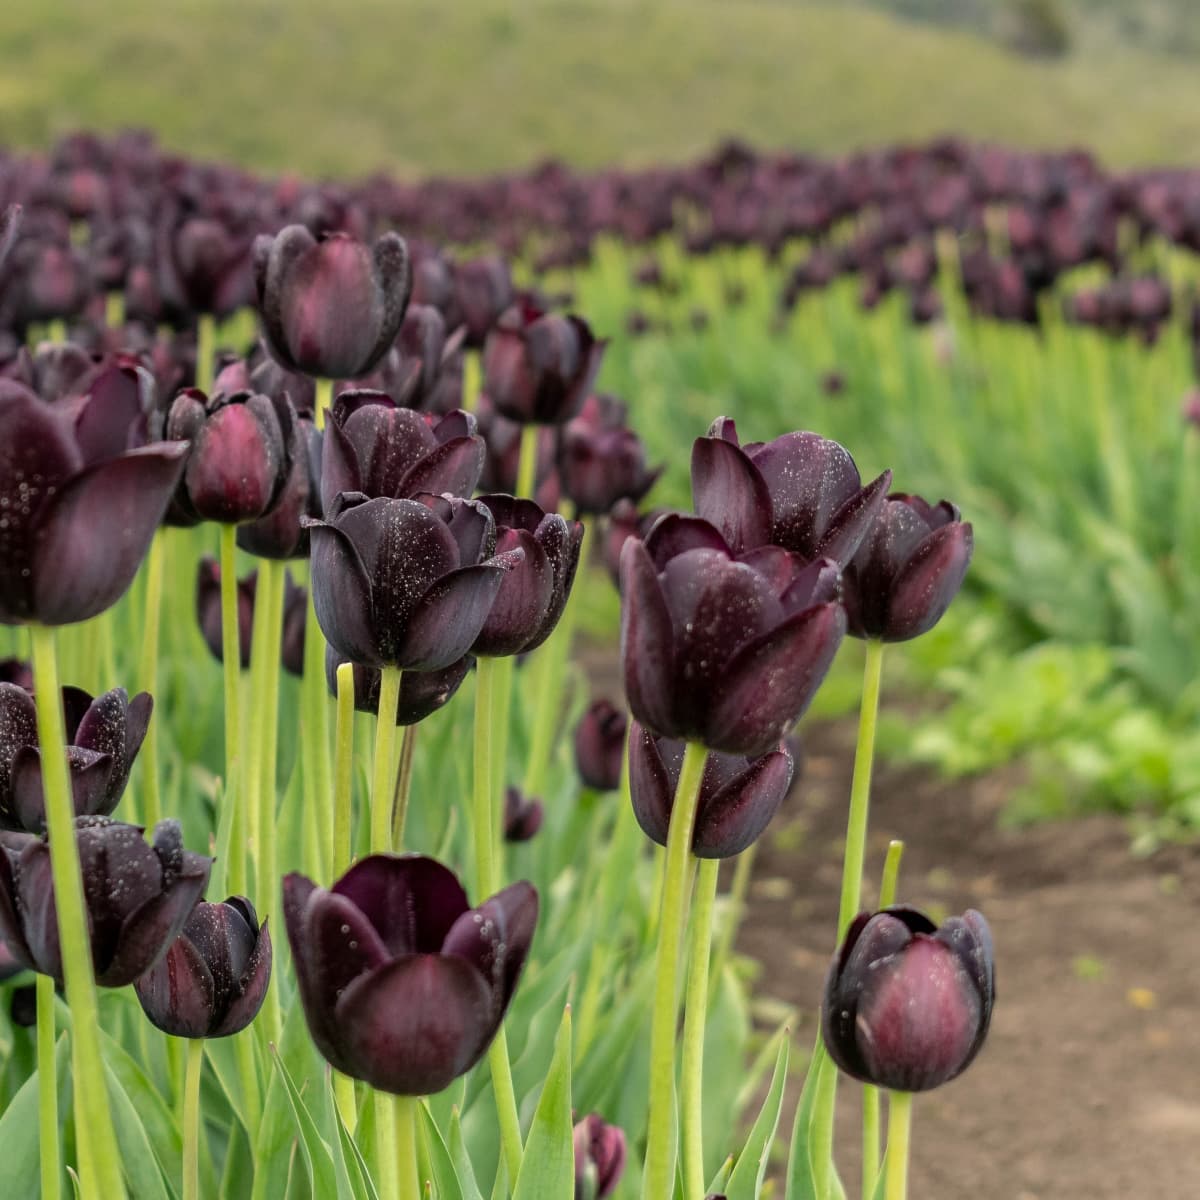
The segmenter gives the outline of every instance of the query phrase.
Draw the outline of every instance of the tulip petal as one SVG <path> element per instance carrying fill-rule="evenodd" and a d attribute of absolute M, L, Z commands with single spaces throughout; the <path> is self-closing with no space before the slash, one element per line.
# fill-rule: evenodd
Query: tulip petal
<path fill-rule="evenodd" d="M 886 470 L 872 482 L 853 495 L 837 510 L 824 534 L 816 540 L 813 553 L 832 559 L 842 568 L 851 561 L 863 540 L 870 532 L 884 506 L 892 480 L 892 471 Z"/>
<path fill-rule="evenodd" d="M 521 881 L 506 888 L 477 908 L 461 915 L 445 938 L 441 954 L 459 956 L 474 964 L 491 988 L 501 1015 L 513 993 L 530 948 L 536 928 L 539 908 L 538 893 L 530 883 Z"/>
<path fill-rule="evenodd" d="M 5 944 L 15 959 L 24 966 L 36 969 L 36 960 L 27 942 L 19 914 L 20 910 L 12 853 L 5 847 L 0 845 L 0 943 Z"/>
<path fill-rule="evenodd" d="M 191 1038 L 202 1038 L 208 1036 L 215 1000 L 215 988 L 212 974 L 200 953 L 187 936 L 181 934 L 170 946 L 165 955 L 156 965 L 137 979 L 134 986 L 144 1012 L 153 1025 L 172 1036 Z"/>
<path fill-rule="evenodd" d="M 973 552 L 973 532 L 970 524 L 955 522 L 940 527 L 923 540 L 895 578 L 890 590 L 885 638 L 890 641 L 908 640 L 927 632 L 940 620 L 959 591 Z"/>
<path fill-rule="evenodd" d="M 622 548 L 620 559 L 620 589 L 622 598 L 620 651 L 626 691 L 631 711 L 638 720 L 655 732 L 671 735 L 676 732 L 672 701 L 675 675 L 675 650 L 671 616 L 653 563 L 643 543 L 630 537 Z"/>
<path fill-rule="evenodd" d="M 755 465 L 737 445 L 720 437 L 701 437 L 694 442 L 691 463 L 693 502 L 698 516 L 707 520 L 718 529 L 735 554 L 770 541 L 773 522 L 772 496 L 763 477 Z"/>
<path fill-rule="evenodd" d="M 497 549 L 503 554 L 517 549 L 524 555 L 520 566 L 504 575 L 478 636 L 471 647 L 473 653 L 487 657 L 499 657 L 517 654 L 525 650 L 544 622 L 553 597 L 554 575 L 550 561 L 539 540 L 527 530 L 504 528 L 497 539 Z"/>
<path fill-rule="evenodd" d="M 485 466 L 486 448 L 483 439 L 477 435 L 453 439 L 444 443 L 426 455 L 410 469 L 399 486 L 397 494 L 410 497 L 422 492 L 470 497 L 477 487 Z"/>
<path fill-rule="evenodd" d="M 209 1032 L 209 1037 L 220 1037 L 229 1036 L 247 1027 L 257 1014 L 262 1004 L 269 986 L 273 962 L 273 946 L 267 927 L 269 922 L 263 920 L 254 947 L 234 990 L 234 997 L 227 1008 L 223 1017 Z"/>
<path fill-rule="evenodd" d="M 655 738 L 646 728 L 634 721 L 631 726 L 629 736 L 630 793 L 635 816 L 643 832 L 658 845 L 666 846 L 673 803 L 674 788 Z"/>
<path fill-rule="evenodd" d="M 32 696 L 23 688 L 11 683 L 0 682 L 0 808 L 10 793 L 12 763 L 21 747 L 38 746 L 38 740 L 36 707 Z"/>
<path fill-rule="evenodd" d="M 483 628 L 507 573 L 518 567 L 523 556 L 521 551 L 515 550 L 494 557 L 481 564 L 451 571 L 433 584 L 417 604 L 409 621 L 401 653 L 404 667 L 427 671 L 443 669 L 469 652 Z"/>
<path fill-rule="evenodd" d="M 109 806 L 107 802 L 110 781 L 115 765 L 113 756 L 68 745 L 67 756 L 75 816 L 107 815 L 115 805 Z M 45 830 L 44 786 L 40 750 L 26 745 L 13 759 L 11 780 L 13 812 L 22 829 L 39 834 Z"/>
<path fill-rule="evenodd" d="M 793 761 L 786 752 L 775 751 L 756 760 L 743 772 L 709 798 L 703 800 L 697 812 L 692 851 L 699 858 L 730 858 L 744 851 L 762 835 L 788 792 L 793 777 Z"/>
<path fill-rule="evenodd" d="M 344 659 L 379 667 L 387 664 L 376 636 L 374 608 L 370 583 L 363 562 L 353 542 L 335 525 L 314 521 L 304 523 L 310 534 L 313 599 L 315 613 L 323 635 Z"/>

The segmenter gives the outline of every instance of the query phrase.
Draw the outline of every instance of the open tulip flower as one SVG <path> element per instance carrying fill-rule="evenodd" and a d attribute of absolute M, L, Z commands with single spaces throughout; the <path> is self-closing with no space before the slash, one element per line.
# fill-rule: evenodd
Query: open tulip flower
<path fill-rule="evenodd" d="M 640 438 L 626 423 L 626 406 L 608 395 L 592 395 L 587 398 L 578 415 L 564 425 L 558 458 L 564 491 L 582 514 L 605 514 L 621 499 L 639 502 L 655 483 L 664 468 L 648 469 L 645 448 Z"/>
<path fill-rule="evenodd" d="M 898 906 L 873 914 L 861 913 L 853 922 L 827 976 L 822 1013 L 822 1030 L 826 1046 L 836 1065 L 859 1080 L 898 1091 L 915 1092 L 932 1089 L 960 1075 L 977 1055 L 986 1039 L 995 998 L 994 957 L 991 933 L 984 916 L 973 910 L 946 920 L 940 927 L 916 909 Z"/>
<path fill-rule="evenodd" d="M 147 844 L 139 827 L 100 817 L 83 817 L 75 822 L 95 979 L 102 987 L 124 987 L 152 968 L 176 938 L 206 886 L 213 859 L 184 850 L 179 821 L 165 820 L 155 827 L 152 844 Z M 0 933 L 20 963 L 62 982 L 62 962 L 48 842 L 31 835 L 6 835 L 0 850 Z"/>
<path fill-rule="evenodd" d="M 626 714 L 606 699 L 601 698 L 593 702 L 581 717 L 574 734 L 575 761 L 579 775 L 585 786 L 598 791 L 613 791 L 619 786 L 625 747 L 628 720 Z"/>
<path fill-rule="evenodd" d="M 452 871 L 432 859 L 417 855 L 379 855 L 360 860 L 328 891 L 295 872 L 284 878 L 284 911 L 303 1007 L 314 1042 L 335 1069 L 389 1093 L 416 1096 L 439 1092 L 478 1062 L 497 1032 L 514 993 L 534 935 L 538 911 L 537 891 L 528 883 L 515 883 L 474 909 Z"/>
<path fill-rule="evenodd" d="M 94 454 L 79 434 L 89 409 L 49 405 L 22 385 L 0 380 L 0 497 L 5 519 L 0 525 L 0 624 L 36 621 L 53 626 L 86 620 L 109 608 L 129 587 L 164 513 L 184 467 L 188 446 L 182 442 L 155 443 L 113 454 Z"/>
<path fill-rule="evenodd" d="M 807 565 L 796 555 L 769 545 L 737 557 L 714 526 L 698 518 L 668 513 L 652 528 L 645 541 L 629 537 L 621 551 L 621 652 L 626 690 L 633 715 L 659 736 L 699 741 L 711 750 L 756 757 L 772 749 L 804 711 L 827 672 L 845 631 L 845 615 L 839 602 L 839 573 L 835 563 L 824 558 Z"/>
<path fill-rule="evenodd" d="M 130 700 L 124 689 L 114 689 L 94 699 L 78 688 L 63 688 L 67 759 L 76 816 L 106 816 L 115 809 L 125 789 L 133 763 L 146 734 L 153 706 L 151 695 L 143 692 Z M 44 788 L 34 700 L 28 691 L 12 683 L 0 682 L 0 828 L 40 834 L 45 830 Z"/>
<path fill-rule="evenodd" d="M 468 655 L 444 668 L 431 671 L 408 670 L 403 672 L 400 685 L 395 723 L 398 727 L 416 724 L 444 706 L 455 695 L 474 663 L 474 659 Z M 354 706 L 357 711 L 378 714 L 381 679 L 381 670 L 355 663 L 353 667 Z M 326 679 L 331 693 L 336 694 L 337 668 L 345 661 L 332 646 L 326 646 Z"/>

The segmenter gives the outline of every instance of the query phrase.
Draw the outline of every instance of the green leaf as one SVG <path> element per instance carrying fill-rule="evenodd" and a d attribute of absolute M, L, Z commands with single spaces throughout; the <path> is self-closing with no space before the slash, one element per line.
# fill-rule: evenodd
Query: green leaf
<path fill-rule="evenodd" d="M 105 1078 L 122 1170 L 132 1200 L 172 1200 L 175 1194 L 167 1185 L 150 1140 L 135 1107 L 112 1068 L 105 1063 Z"/>
<path fill-rule="evenodd" d="M 422 1100 L 418 1105 L 418 1134 L 420 1148 L 428 1170 L 428 1175 L 434 1180 L 436 1200 L 466 1200 L 448 1149 L 434 1121 L 426 1103 Z"/>
<path fill-rule="evenodd" d="M 818 1082 L 822 1064 L 827 1058 L 823 1039 L 818 1035 L 794 1118 L 787 1170 L 785 1200 L 819 1200 L 810 1146 L 810 1135 Z"/>
<path fill-rule="evenodd" d="M 448 1149 L 455 1168 L 456 1176 L 463 1191 L 464 1200 L 483 1200 L 463 1137 L 461 1120 L 459 1111 L 457 1107 L 452 1110 L 450 1125 L 450 1132 Z"/>
<path fill-rule="evenodd" d="M 781 1042 L 770 1088 L 726 1189 L 727 1200 L 758 1200 L 761 1194 L 771 1146 L 779 1123 L 790 1048 L 790 1038 L 785 1035 Z"/>
<path fill-rule="evenodd" d="M 299 1142 L 313 1195 L 323 1197 L 337 1196 L 339 1200 L 350 1200 L 353 1195 L 344 1169 L 340 1176 L 335 1170 L 332 1152 L 328 1143 L 322 1138 L 310 1113 L 277 1051 L 274 1055 L 274 1064 L 283 1082 L 287 1097 L 291 1105 L 299 1135 Z"/>
<path fill-rule="evenodd" d="M 574 1165 L 571 1093 L 571 1011 L 566 1007 L 556 1040 L 553 1060 L 534 1115 L 514 1193 L 514 1200 L 570 1200 L 574 1191 Z"/>
<path fill-rule="evenodd" d="M 355 1195 L 363 1197 L 367 1200 L 378 1200 L 377 1192 L 370 1176 L 370 1171 L 360 1150 L 341 1117 L 333 1092 L 333 1077 L 331 1071 L 326 1073 L 326 1084 L 327 1102 L 332 1113 L 337 1131 L 341 1157 L 349 1176 L 350 1183 Z M 338 1151 L 335 1149 L 335 1162 Z"/>
<path fill-rule="evenodd" d="M 0 1194 L 6 1197 L 38 1196 L 40 1184 L 39 1083 L 36 1070 L 24 1082 L 0 1119 Z M 55 1051 L 60 1130 L 71 1103 L 71 1086 L 68 1068 L 70 1054 L 65 1033 L 59 1036 Z"/>
<path fill-rule="evenodd" d="M 707 1194 L 724 1194 L 734 1167 L 734 1157 L 729 1155 L 710 1183 L 707 1189 Z"/>

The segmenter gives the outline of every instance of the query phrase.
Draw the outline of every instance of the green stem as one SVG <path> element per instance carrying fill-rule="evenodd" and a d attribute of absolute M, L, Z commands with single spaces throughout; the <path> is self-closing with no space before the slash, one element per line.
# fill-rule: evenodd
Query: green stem
<path fill-rule="evenodd" d="M 260 1110 L 261 1104 L 257 1065 L 255 1058 L 254 1045 L 255 1031 L 251 1027 L 234 1036 L 234 1044 L 246 1123 L 246 1132 L 251 1146 L 256 1145 L 261 1114 Z"/>
<path fill-rule="evenodd" d="M 197 1038 L 188 1040 L 186 1063 L 183 1133 L 182 1194 L 183 1200 L 199 1200 L 199 1145 L 201 1133 L 201 1118 L 200 1089 L 204 1049 L 204 1039 Z"/>
<path fill-rule="evenodd" d="M 464 352 L 463 362 L 462 381 L 463 387 L 461 405 L 465 411 L 473 413 L 477 410 L 479 397 L 481 392 L 481 368 L 479 351 L 469 349 Z"/>
<path fill-rule="evenodd" d="M 250 638 L 250 662 L 249 701 L 246 707 L 246 719 L 249 727 L 245 753 L 243 757 L 242 805 L 247 817 L 247 840 L 254 866 L 256 903 L 262 908 L 264 879 L 261 857 L 261 811 L 260 796 L 267 716 L 264 687 L 266 659 L 269 655 L 269 634 L 272 582 L 270 566 L 264 561 L 259 564 Z"/>
<path fill-rule="evenodd" d="M 47 340 L 52 343 L 61 344 L 67 342 L 68 336 L 66 322 L 63 318 L 54 318 L 47 323 L 46 334 Z"/>
<path fill-rule="evenodd" d="M 328 864 L 325 860 L 333 839 L 333 815 L 330 804 L 334 788 L 329 749 L 328 706 L 328 689 L 325 671 L 326 643 L 315 614 L 311 576 L 305 630 L 304 668 L 302 682 L 303 744 L 302 752 L 306 779 L 306 797 L 310 805 L 310 819 L 321 832 L 318 845 L 323 861 L 305 865 L 323 877 Z"/>
<path fill-rule="evenodd" d="M 376 1162 L 376 1178 L 379 1200 L 402 1200 L 398 1176 L 397 1125 L 394 1109 L 397 1098 L 385 1092 L 374 1091 L 375 1112 Z"/>
<path fill-rule="evenodd" d="M 511 655 L 494 660 L 494 675 L 491 693 L 491 725 L 493 757 L 491 794 L 496 808 L 492 816 L 497 830 L 495 876 L 497 888 L 505 878 L 505 845 L 503 837 L 504 799 L 506 793 L 509 746 L 511 699 L 515 660 Z"/>
<path fill-rule="evenodd" d="M 211 392 L 214 382 L 216 344 L 216 324 L 213 314 L 203 313 L 198 317 L 196 348 L 196 362 L 195 375 L 197 388 L 206 394 Z"/>
<path fill-rule="evenodd" d="M 746 900 L 760 842 L 755 842 L 737 858 L 728 898 L 728 919 L 724 922 L 713 957 L 710 979 L 710 998 L 716 988 L 732 951 L 740 925 L 746 910 Z"/>
<path fill-rule="evenodd" d="M 351 858 L 352 795 L 353 788 L 354 706 L 353 663 L 339 664 L 337 672 L 337 707 L 335 761 L 335 793 L 333 809 L 333 848 L 332 877 L 337 878 L 349 867 Z"/>
<path fill-rule="evenodd" d="M 886 1163 L 886 1200 L 906 1200 L 913 1093 L 889 1092 L 889 1118 Z"/>
<path fill-rule="evenodd" d="M 421 1187 L 417 1151 L 417 1106 L 419 1102 L 416 1098 L 405 1096 L 396 1096 L 393 1102 L 395 1122 L 399 1192 L 399 1200 L 421 1200 Z"/>
<path fill-rule="evenodd" d="M 61 1153 L 59 1136 L 57 1074 L 55 1034 L 56 1028 L 54 979 L 39 973 L 36 978 L 36 1022 L 39 1111 L 39 1157 L 42 1200 L 59 1200 L 61 1193 Z"/>
<path fill-rule="evenodd" d="M 898 876 L 905 844 L 902 840 L 892 839 L 889 844 L 881 881 L 878 908 L 882 909 L 895 905 L 898 883 Z"/>
<path fill-rule="evenodd" d="M 357 1126 L 357 1104 L 355 1090 L 355 1081 L 350 1077 L 334 1070 L 333 1075 L 333 1083 L 335 1102 L 343 1124 L 350 1136 L 354 1136 Z"/>
<path fill-rule="evenodd" d="M 392 845 L 396 853 L 402 852 L 411 787 L 416 739 L 419 726 L 415 723 L 404 727 L 402 738 L 398 774 L 396 783 L 392 821 Z"/>
<path fill-rule="evenodd" d="M 514 494 L 518 497 L 532 498 L 536 487 L 536 474 L 540 425 L 530 423 L 522 426 L 515 490 Z"/>
<path fill-rule="evenodd" d="M 138 675 L 140 688 L 150 693 L 157 704 L 161 701 L 158 688 L 161 618 L 163 590 L 166 529 L 159 529 L 151 543 L 146 562 L 146 582 L 143 635 Z M 141 816 L 146 826 L 152 830 L 161 818 L 161 801 L 159 784 L 158 721 L 151 718 L 140 753 L 142 792 Z"/>
<path fill-rule="evenodd" d="M 642 1200 L 661 1200 L 671 1194 L 675 1168 L 671 1134 L 673 1122 L 679 958 L 687 921 L 687 900 L 686 887 L 696 813 L 707 751 L 701 743 L 687 742 L 670 819 L 655 971 L 655 991 L 651 1030 L 648 1132 Z"/>
<path fill-rule="evenodd" d="M 703 1196 L 705 1192 L 703 1144 L 703 1062 L 708 1000 L 713 917 L 720 862 L 717 858 L 698 860 L 690 939 L 690 959 L 686 993 L 682 1053 L 682 1137 L 685 1196 Z"/>
<path fill-rule="evenodd" d="M 89 1127 L 94 1173 L 86 1172 L 80 1186 L 85 1200 L 99 1196 L 118 1200 L 126 1194 L 119 1165 L 99 1039 L 98 1011 L 82 878 L 75 831 L 75 815 L 66 759 L 64 718 L 59 684 L 54 630 L 36 625 L 30 627 L 39 741 L 41 750 L 46 817 L 63 975 L 73 1026 L 76 1125 Z"/>
<path fill-rule="evenodd" d="M 382 669 L 381 674 L 376 730 L 374 769 L 371 797 L 370 828 L 370 848 L 372 853 L 388 852 L 391 848 L 392 804 L 394 792 L 392 780 L 394 743 L 396 730 L 396 717 L 402 672 L 397 668 L 389 666 Z"/>
<path fill-rule="evenodd" d="M 314 409 L 314 423 L 318 431 L 324 430 L 328 412 L 332 405 L 333 399 L 333 381 L 329 379 L 319 378 L 315 380 Z"/>
<path fill-rule="evenodd" d="M 220 571 L 225 719 L 225 751 L 226 765 L 223 803 L 234 805 L 226 882 L 231 894 L 246 894 L 247 886 L 246 872 L 245 817 L 243 798 L 239 793 L 240 733 L 240 650 L 236 564 L 236 526 L 229 524 L 220 526 Z"/>
<path fill-rule="evenodd" d="M 125 307 L 123 293 L 119 290 L 114 290 L 107 293 L 105 299 L 105 325 L 111 329 L 119 329 L 124 325 Z"/>

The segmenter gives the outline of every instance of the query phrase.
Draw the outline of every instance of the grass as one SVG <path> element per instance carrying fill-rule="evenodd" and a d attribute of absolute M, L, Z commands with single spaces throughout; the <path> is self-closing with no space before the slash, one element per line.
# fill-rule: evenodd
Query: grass
<path fill-rule="evenodd" d="M 772 145 L 826 152 L 955 130 L 1032 147 L 1086 142 L 1112 163 L 1189 162 L 1200 158 L 1200 120 L 1191 63 L 1106 43 L 1058 63 L 1027 62 L 970 33 L 909 22 L 870 9 L 748 0 L 529 0 L 517 7 L 499 0 L 361 0 L 340 6 L 311 0 L 115 0 L 101 9 L 88 0 L 11 0 L 0 8 L 0 132 L 12 146 L 41 146 L 69 128 L 150 125 L 173 147 L 267 170 L 346 175 L 387 167 L 409 173 L 498 170 L 556 154 L 582 166 L 684 159 L 732 132 Z"/>

